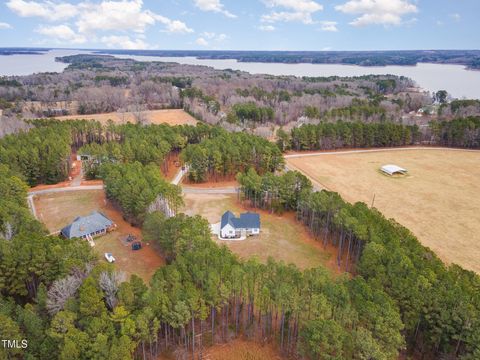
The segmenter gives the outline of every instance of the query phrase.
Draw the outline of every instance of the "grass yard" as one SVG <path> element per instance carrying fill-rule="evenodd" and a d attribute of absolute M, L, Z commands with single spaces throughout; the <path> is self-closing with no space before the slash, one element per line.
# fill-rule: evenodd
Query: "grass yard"
<path fill-rule="evenodd" d="M 167 109 L 163 110 L 155 110 L 143 111 L 140 113 L 142 118 L 145 119 L 145 123 L 156 124 L 160 124 L 164 123 L 170 125 L 195 125 L 198 121 L 181 109 Z M 95 120 L 106 124 L 108 120 L 112 120 L 115 123 L 124 123 L 128 122 L 135 123 L 137 122 L 137 113 L 129 112 L 113 112 L 111 113 L 106 113 L 86 115 L 72 115 L 56 117 L 56 119 L 63 120 L 71 120 L 80 119 Z"/>
<path fill-rule="evenodd" d="M 48 194 L 35 196 L 34 201 L 39 219 L 43 222 L 52 233 L 59 230 L 73 221 L 75 217 L 87 215 L 95 210 L 101 211 L 117 224 L 117 229 L 109 234 L 94 239 L 95 243 L 94 250 L 98 253 L 100 261 L 105 261 L 104 252 L 111 252 L 116 259 L 115 267 L 120 270 L 125 271 L 128 275 L 135 274 L 141 277 L 148 282 L 156 269 L 164 264 L 164 258 L 150 245 L 145 244 L 140 251 L 132 251 L 130 246 L 123 241 L 128 234 L 132 234 L 141 240 L 141 231 L 123 220 L 121 213 L 106 199 L 103 190 L 82 190 Z"/>
<path fill-rule="evenodd" d="M 334 263 L 334 249 L 324 250 L 320 243 L 314 240 L 304 227 L 294 219 L 294 214 L 285 214 L 280 216 L 260 210 L 261 218 L 261 234 L 257 236 L 252 236 L 243 241 L 220 241 L 217 237 L 213 237 L 217 243 L 226 245 L 242 258 L 256 257 L 262 261 L 266 261 L 269 256 L 287 263 L 293 263 L 303 269 L 323 265 L 331 268 L 334 272 L 338 271 Z M 236 195 L 211 194 L 185 194 L 185 207 L 184 212 L 189 215 L 202 215 L 211 223 L 218 223 L 222 214 L 227 210 L 231 210 L 238 216 L 240 212 L 247 211 L 237 200 Z"/>
<path fill-rule="evenodd" d="M 430 248 L 447 263 L 456 263 L 470 270 L 480 272 L 480 152 L 458 151 L 445 149 L 439 150 L 425 148 L 405 150 L 341 154 L 325 153 L 321 155 L 287 159 L 287 165 L 292 169 L 298 169 L 317 183 L 330 190 L 339 192 L 348 202 L 362 201 L 370 205 L 375 194 L 374 206 L 386 216 L 394 219 L 411 230 L 425 246 Z M 408 175 L 401 177 L 390 177 L 381 173 L 378 168 L 386 164 L 395 164 L 408 170 Z"/>

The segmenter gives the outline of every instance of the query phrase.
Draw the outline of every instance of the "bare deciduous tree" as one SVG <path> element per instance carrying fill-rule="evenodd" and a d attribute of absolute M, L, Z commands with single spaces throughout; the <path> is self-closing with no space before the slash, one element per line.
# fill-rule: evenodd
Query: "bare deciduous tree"
<path fill-rule="evenodd" d="M 117 298 L 117 294 L 119 286 L 122 282 L 126 281 L 126 274 L 123 272 L 115 272 L 117 271 L 109 272 L 105 271 L 100 274 L 99 280 L 99 284 L 105 295 L 105 299 L 106 303 L 110 310 L 113 310 L 117 304 L 118 300 Z"/>

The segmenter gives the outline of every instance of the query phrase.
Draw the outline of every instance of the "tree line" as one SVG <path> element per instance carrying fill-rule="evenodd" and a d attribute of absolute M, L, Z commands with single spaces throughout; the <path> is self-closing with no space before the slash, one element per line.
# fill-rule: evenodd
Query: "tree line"
<path fill-rule="evenodd" d="M 151 282 L 152 303 L 150 307 L 152 311 L 151 317 L 160 320 L 153 332 L 146 336 L 138 351 L 156 356 L 158 349 L 177 348 L 177 356 L 188 358 L 201 358 L 205 346 L 217 343 L 223 343 L 242 334 L 250 339 L 260 341 L 275 341 L 283 355 L 298 356 L 315 359 L 346 358 L 365 358 L 388 359 L 395 357 L 404 344 L 401 332 L 403 326 L 397 309 L 392 300 L 379 288 L 372 287 L 360 277 L 353 279 L 342 277 L 335 279 L 323 268 L 300 271 L 295 265 L 289 265 L 269 259 L 265 265 L 253 260 L 241 261 L 224 246 L 220 247 L 211 240 L 208 222 L 200 217 L 189 217 L 182 214 L 168 219 L 160 214 L 151 213 L 146 219 L 144 230 L 145 237 L 160 244 L 168 255 L 169 264 L 157 272 Z"/>
<path fill-rule="evenodd" d="M 154 358 L 164 350 L 174 351 L 179 357 L 201 357 L 208 345 L 227 341 L 241 335 L 260 341 L 274 341 L 282 353 L 288 356 L 318 359 L 393 359 L 406 345 L 410 353 L 429 358 L 446 358 L 477 359 L 480 355 L 480 281 L 478 275 L 454 265 L 447 267 L 430 251 L 422 246 L 410 231 L 363 204 L 348 204 L 337 194 L 325 191 L 313 192 L 311 184 L 303 175 L 293 172 L 280 176 L 272 176 L 269 166 L 255 172 L 257 138 L 244 134 L 227 134 L 233 138 L 247 139 L 241 148 L 251 151 L 239 168 L 248 171 L 239 177 L 243 197 L 255 206 L 275 211 L 295 211 L 298 219 L 318 238 L 339 248 L 337 263 L 351 272 L 352 276 L 331 277 L 324 268 L 304 270 L 270 260 L 265 265 L 253 260 L 241 260 L 226 248 L 217 245 L 210 239 L 210 229 L 206 220 L 181 214 L 166 216 L 161 202 L 147 209 L 155 194 L 177 193 L 162 180 L 157 165 L 136 162 L 108 163 L 103 166 L 107 192 L 118 201 L 125 213 L 144 223 L 144 238 L 159 244 L 166 256 L 168 265 L 158 270 L 147 287 L 136 275 L 128 281 L 108 264 L 99 262 L 86 242 L 69 240 L 47 235 L 45 228 L 29 214 L 25 198 L 27 189 L 23 174 L 4 163 L 0 164 L 0 338 L 29 340 L 28 349 L 0 350 L 1 357 L 52 359 L 107 359 Z M 103 127 L 86 127 L 79 123 L 68 129 L 73 132 L 70 142 L 103 141 L 108 137 Z M 203 140 L 201 144 L 230 141 L 221 130 L 211 130 L 217 135 Z"/>
<path fill-rule="evenodd" d="M 302 354 L 311 358 L 340 357 L 392 358 L 403 346 L 400 317 L 393 302 L 382 291 L 370 287 L 363 279 L 333 278 L 323 269 L 313 269 L 302 272 L 294 266 L 271 261 L 262 265 L 255 260 L 241 261 L 225 247 L 218 246 L 211 240 L 208 222 L 204 219 L 181 214 L 171 217 L 156 211 L 145 214 L 144 238 L 158 243 L 166 253 L 169 266 L 158 269 L 148 287 L 134 274 L 128 282 L 123 274 L 115 271 L 111 264 L 101 263 L 86 242 L 48 236 L 43 226 L 32 217 L 25 202 L 27 185 L 3 163 L 0 167 L 1 224 L 0 242 L 0 333 L 2 339 L 28 339 L 28 347 L 24 349 L 0 349 L 3 358 L 70 359 L 155 359 L 160 352 L 169 350 L 185 358 L 200 358 L 208 345 L 227 341 L 242 334 L 253 340 L 277 342 L 283 355 Z M 107 194 L 129 194 L 141 198 L 150 193 L 150 189 L 160 185 L 158 167 L 136 163 L 104 164 Z M 377 330 L 379 323 L 389 330 L 388 335 Z M 130 200 L 119 199 L 125 212 Z"/>
<path fill-rule="evenodd" d="M 433 136 L 433 140 L 436 144 L 449 147 L 480 148 L 480 117 L 467 117 L 465 118 L 460 118 L 449 121 L 431 122 L 430 127 Z"/>
<path fill-rule="evenodd" d="M 321 122 L 317 125 L 307 124 L 294 128 L 289 135 L 281 129 L 277 133 L 279 147 L 283 150 L 293 149 L 294 150 L 328 150 L 347 147 L 351 148 L 360 147 L 375 147 L 402 146 L 415 144 L 420 138 L 420 131 L 417 125 L 410 126 L 397 124 L 391 122 L 377 123 L 347 122 L 339 121 L 334 123 L 326 122 Z"/>
<path fill-rule="evenodd" d="M 143 222 L 150 206 L 156 202 L 163 203 L 164 207 L 170 210 L 168 214 L 176 213 L 183 202 L 181 195 L 181 190 L 178 186 L 172 185 L 164 179 L 158 167 L 153 164 L 145 165 L 145 166 L 138 162 L 133 163 L 105 164 L 101 166 L 100 175 L 104 182 L 105 190 L 107 197 L 119 204 L 122 209 L 124 215 L 133 225 L 141 225 Z"/>
<path fill-rule="evenodd" d="M 189 177 L 191 181 L 198 182 L 221 179 L 235 176 L 238 172 L 242 172 L 250 167 L 254 168 L 259 173 L 271 172 L 282 168 L 284 162 L 283 157 L 278 147 L 274 144 L 262 138 L 244 133 L 229 133 L 225 131 L 220 131 L 216 136 L 205 140 L 198 144 L 188 144 L 181 154 L 181 160 L 189 165 Z"/>
<path fill-rule="evenodd" d="M 399 309 L 404 328 L 403 334 L 410 353 L 429 358 L 439 358 L 448 357 L 466 359 L 474 359 L 480 356 L 480 295 L 478 291 L 480 280 L 479 276 L 456 265 L 446 266 L 428 249 L 422 246 L 416 237 L 407 229 L 391 219 L 387 219 L 377 210 L 362 203 L 348 204 L 336 193 L 326 191 L 314 192 L 300 173 L 287 173 L 273 180 L 270 174 L 260 177 L 253 170 L 245 175 L 239 175 L 242 197 L 249 201 L 251 205 L 276 211 L 291 210 L 296 212 L 297 217 L 324 246 L 331 244 L 337 248 L 337 262 L 338 266 L 355 274 L 372 286 L 384 291 Z M 290 184 L 291 192 L 281 190 L 284 184 Z M 292 193 L 297 194 L 293 200 Z"/>
<path fill-rule="evenodd" d="M 22 178 L 32 186 L 42 183 L 47 184 L 53 184 L 62 181 L 67 177 L 70 164 L 69 158 L 70 152 L 71 134 L 68 126 L 57 126 L 55 127 L 40 127 L 16 134 L 7 135 L 0 140 L 0 163 L 8 164 L 11 170 L 21 174 Z"/>

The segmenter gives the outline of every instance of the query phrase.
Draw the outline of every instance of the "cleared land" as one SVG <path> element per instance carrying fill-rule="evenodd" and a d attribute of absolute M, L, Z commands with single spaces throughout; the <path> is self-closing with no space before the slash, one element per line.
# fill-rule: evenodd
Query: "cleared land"
<path fill-rule="evenodd" d="M 338 192 L 349 202 L 363 201 L 370 205 L 375 194 L 374 206 L 386 216 L 394 219 L 411 230 L 425 246 L 429 247 L 442 259 L 448 263 L 456 263 L 480 274 L 480 152 L 426 149 L 353 153 L 344 154 L 338 153 L 324 153 L 319 156 L 312 156 L 287 159 L 287 166 L 291 169 L 298 169 L 323 187 Z M 408 170 L 408 175 L 403 177 L 390 177 L 381 173 L 379 167 L 386 164 L 395 164 Z"/>
<path fill-rule="evenodd" d="M 254 342 L 237 339 L 226 344 L 216 345 L 211 347 L 206 350 L 206 358 L 212 360 L 222 360 L 226 359 L 233 360 L 278 360 L 283 359 L 271 344 L 262 345 Z"/>
<path fill-rule="evenodd" d="M 304 227 L 299 223 L 295 221 L 293 214 L 285 214 L 281 216 L 261 211 L 261 234 L 257 236 L 252 236 L 243 241 L 220 241 L 217 237 L 212 237 L 217 243 L 226 245 L 242 258 L 256 257 L 262 261 L 266 261 L 269 256 L 287 263 L 293 263 L 303 269 L 324 265 L 336 272 L 338 270 L 334 263 L 335 258 L 333 249 L 324 250 L 320 243 L 314 240 Z M 227 210 L 233 211 L 236 215 L 247 210 L 237 200 L 236 195 L 209 194 L 184 194 L 185 205 L 184 212 L 189 215 L 201 215 L 211 223 L 218 223 L 222 214 Z"/>
<path fill-rule="evenodd" d="M 167 109 L 163 110 L 155 110 L 136 112 L 118 112 L 84 115 L 74 115 L 55 117 L 59 120 L 71 120 L 80 119 L 95 120 L 106 124 L 108 120 L 112 120 L 115 123 L 124 123 L 128 122 L 135 123 L 140 119 L 145 123 L 154 124 L 183 125 L 195 125 L 198 121 L 181 109 Z"/>
<path fill-rule="evenodd" d="M 128 234 L 134 234 L 140 241 L 141 237 L 140 229 L 133 227 L 123 219 L 121 214 L 105 197 L 103 190 L 84 190 L 38 195 L 33 198 L 39 219 L 43 222 L 51 232 L 55 232 L 67 225 L 77 216 L 85 216 L 95 210 L 102 212 L 117 224 L 117 230 L 104 236 L 93 239 L 95 243 L 94 250 L 98 253 L 100 261 L 104 261 L 104 252 L 111 252 L 116 259 L 115 268 L 124 271 L 129 275 L 136 274 L 148 282 L 156 269 L 164 264 L 164 260 L 158 252 L 150 245 L 144 243 L 144 247 L 138 251 L 132 251 L 130 246 L 123 241 Z"/>

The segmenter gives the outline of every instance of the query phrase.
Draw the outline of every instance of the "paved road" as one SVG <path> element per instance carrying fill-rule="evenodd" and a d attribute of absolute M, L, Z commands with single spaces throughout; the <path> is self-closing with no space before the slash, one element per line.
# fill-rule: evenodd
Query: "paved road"
<path fill-rule="evenodd" d="M 194 188 L 182 187 L 182 192 L 187 194 L 191 193 L 192 194 L 236 194 L 237 192 L 237 188 L 235 187 L 221 188 Z"/>
<path fill-rule="evenodd" d="M 29 197 L 33 195 L 38 195 L 51 193 L 55 193 L 73 191 L 94 190 L 101 190 L 104 188 L 103 185 L 83 185 L 79 186 L 72 186 L 57 188 L 50 188 L 46 189 L 29 191 Z"/>
<path fill-rule="evenodd" d="M 185 169 L 182 169 L 182 167 L 171 182 L 171 184 L 175 185 L 179 185 L 182 179 L 188 172 L 188 167 L 185 167 Z"/>
<path fill-rule="evenodd" d="M 28 195 L 27 199 L 28 205 L 29 208 L 35 218 L 35 219 L 39 219 L 38 218 L 36 210 L 33 199 L 33 194 L 29 195 Z"/>

